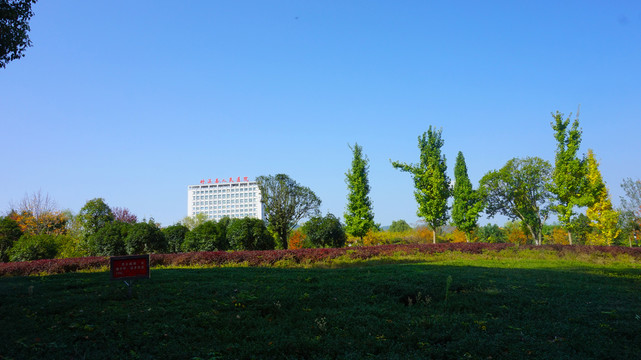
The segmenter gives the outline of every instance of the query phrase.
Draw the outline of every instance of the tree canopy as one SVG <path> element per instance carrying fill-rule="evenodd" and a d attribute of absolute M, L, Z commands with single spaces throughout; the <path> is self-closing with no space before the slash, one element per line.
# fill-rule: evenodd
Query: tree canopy
<path fill-rule="evenodd" d="M 5 262 L 9 261 L 9 251 L 15 243 L 23 234 L 17 222 L 13 219 L 7 216 L 8 217 L 0 217 L 0 262 Z"/>
<path fill-rule="evenodd" d="M 305 235 L 305 242 L 310 245 L 309 247 L 331 247 L 336 248 L 344 246 L 347 238 L 345 230 L 339 219 L 329 212 L 326 216 L 322 217 L 319 216 L 313 217 L 302 226 L 302 231 Z"/>
<path fill-rule="evenodd" d="M 536 244 L 542 244 L 542 227 L 549 214 L 550 196 L 548 185 L 552 171 L 551 165 L 546 161 L 537 157 L 529 157 L 524 159 L 515 158 L 510 160 L 499 170 L 490 171 L 482 178 L 480 182 L 486 203 L 486 213 L 491 217 L 497 214 L 501 214 L 513 220 L 520 219 L 527 228 Z"/>
<path fill-rule="evenodd" d="M 209 220 L 207 214 L 203 213 L 198 213 L 192 216 L 188 216 L 184 217 L 180 222 L 190 230 L 194 229 L 205 222 Z"/>
<path fill-rule="evenodd" d="M 622 183 L 621 186 L 624 191 L 625 195 L 620 198 L 621 204 L 623 210 L 634 214 L 635 218 L 641 220 L 641 180 L 633 180 L 630 178 L 625 178 Z"/>
<path fill-rule="evenodd" d="M 388 231 L 393 232 L 401 232 L 411 230 L 412 228 L 405 220 L 401 219 L 399 220 L 392 221 L 392 222 L 388 230 Z"/>
<path fill-rule="evenodd" d="M 256 179 L 261 192 L 261 201 L 264 205 L 264 210 L 266 215 L 268 226 L 277 234 L 283 248 L 287 248 L 288 244 L 287 240 L 290 232 L 302 218 L 318 215 L 321 201 L 312 190 L 299 184 L 287 175 L 283 174 L 276 174 L 278 175 L 260 176 Z"/>
<path fill-rule="evenodd" d="M 103 198 L 95 198 L 88 201 L 81 209 L 78 216 L 82 233 L 85 238 L 95 233 L 107 224 L 114 221 L 114 216 L 111 209 L 105 202 Z"/>
<path fill-rule="evenodd" d="M 212 220 L 209 220 L 197 226 L 186 234 L 185 239 L 182 246 L 184 251 L 208 251 L 227 250 L 229 246 L 226 236 L 226 223 L 216 222 Z"/>
<path fill-rule="evenodd" d="M 0 68 L 5 68 L 8 62 L 19 59 L 24 56 L 25 50 L 32 45 L 29 35 L 30 28 L 29 21 L 33 15 L 32 6 L 37 0 L 0 0 Z"/>
<path fill-rule="evenodd" d="M 238 250 L 270 250 L 274 249 L 275 245 L 274 239 L 269 232 L 261 219 L 249 218 L 248 217 L 241 219 L 234 219 L 230 221 L 227 230 L 227 238 L 231 249 Z"/>

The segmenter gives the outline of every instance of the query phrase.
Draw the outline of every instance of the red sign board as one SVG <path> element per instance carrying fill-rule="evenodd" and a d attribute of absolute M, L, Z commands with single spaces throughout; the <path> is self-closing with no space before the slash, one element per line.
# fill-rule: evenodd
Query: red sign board
<path fill-rule="evenodd" d="M 138 255 L 126 256 L 110 257 L 111 280 L 120 280 L 150 278 L 149 264 L 150 264 L 148 253 L 147 255 Z"/>

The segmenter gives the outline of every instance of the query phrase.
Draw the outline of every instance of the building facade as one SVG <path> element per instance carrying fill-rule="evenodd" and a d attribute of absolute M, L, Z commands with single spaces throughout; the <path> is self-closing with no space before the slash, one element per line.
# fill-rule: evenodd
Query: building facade
<path fill-rule="evenodd" d="M 261 194 L 256 181 L 249 181 L 247 177 L 239 178 L 209 179 L 200 181 L 200 185 L 188 185 L 188 216 L 195 216 L 196 214 L 203 213 L 207 215 L 208 219 L 219 220 L 224 217 L 235 218 L 242 218 L 247 217 L 265 220 L 263 205 L 261 201 Z"/>

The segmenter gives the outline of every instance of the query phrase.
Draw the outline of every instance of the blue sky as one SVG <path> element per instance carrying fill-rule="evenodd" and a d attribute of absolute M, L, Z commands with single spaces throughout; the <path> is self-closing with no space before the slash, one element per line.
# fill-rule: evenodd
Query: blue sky
<path fill-rule="evenodd" d="M 444 149 L 451 178 L 457 151 L 463 151 L 473 183 L 514 157 L 539 156 L 553 163 L 555 147 L 550 112 L 576 113 L 579 103 L 584 152 L 593 148 L 614 201 L 618 205 L 623 178 L 641 179 L 639 136 L 641 132 L 641 1 L 365 1 L 56 1 L 38 1 L 31 23 L 31 46 L 24 57 L 0 69 L 0 151 L 4 154 L 0 182 L 0 208 L 7 209 L 25 195 L 39 190 L 52 196 L 61 208 L 77 212 L 87 200 L 102 196 L 110 206 L 127 207 L 141 218 L 153 217 L 166 226 L 181 220 L 187 213 L 187 186 L 204 179 L 286 173 L 322 198 L 322 211 L 343 215 L 347 191 L 344 180 L 353 156 L 347 144 L 360 143 L 371 162 L 369 175 L 375 220 L 386 226 L 396 219 L 417 220 L 412 177 L 392 168 L 390 161 L 418 162 L 417 138 L 431 125 L 443 129 Z"/>

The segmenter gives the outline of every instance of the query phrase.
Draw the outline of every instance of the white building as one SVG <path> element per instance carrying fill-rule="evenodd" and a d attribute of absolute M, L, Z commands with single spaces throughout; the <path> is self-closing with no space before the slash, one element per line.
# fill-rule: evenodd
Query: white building
<path fill-rule="evenodd" d="M 248 217 L 266 220 L 261 201 L 261 194 L 256 181 L 249 181 L 247 177 L 239 178 L 211 179 L 201 180 L 199 185 L 188 185 L 188 216 L 193 216 L 200 213 L 206 214 L 209 219 L 218 220 L 226 216 L 232 218 L 241 218 Z"/>

